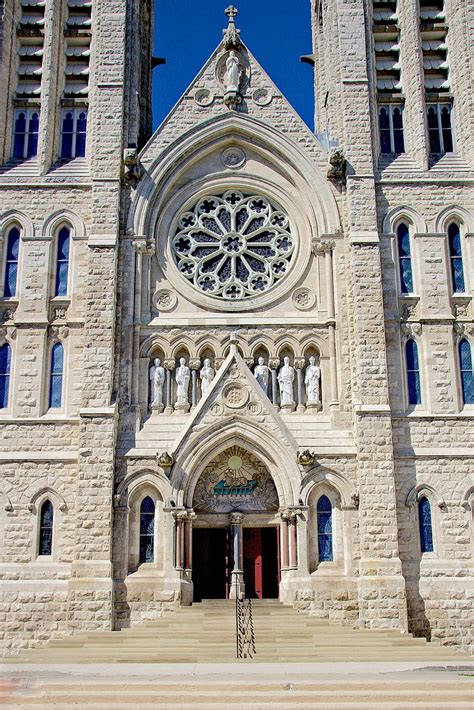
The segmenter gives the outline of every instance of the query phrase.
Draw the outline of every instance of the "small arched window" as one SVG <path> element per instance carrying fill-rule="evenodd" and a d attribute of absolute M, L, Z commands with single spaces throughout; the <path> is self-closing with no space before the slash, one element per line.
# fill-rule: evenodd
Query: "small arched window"
<path fill-rule="evenodd" d="M 58 342 L 59 343 L 55 343 L 51 351 L 50 374 L 49 401 L 49 408 L 60 408 L 62 404 L 63 367 L 64 365 L 64 350 L 62 344 Z"/>
<path fill-rule="evenodd" d="M 45 500 L 41 506 L 40 513 L 39 542 L 38 551 L 38 555 L 52 555 L 53 526 L 54 510 L 50 500 Z"/>
<path fill-rule="evenodd" d="M 139 561 L 141 563 L 149 563 L 154 561 L 154 538 L 155 516 L 155 505 L 151 497 L 147 496 L 143 500 L 140 507 L 140 538 Z"/>
<path fill-rule="evenodd" d="M 317 505 L 317 519 L 318 541 L 318 557 L 320 562 L 333 560 L 332 520 L 332 507 L 329 499 L 325 494 L 319 498 Z"/>
<path fill-rule="evenodd" d="M 461 381 L 463 404 L 474 404 L 474 381 L 473 364 L 471 346 L 468 340 L 462 339 L 459 344 L 459 355 L 460 367 Z"/>
<path fill-rule="evenodd" d="M 0 409 L 8 408 L 11 363 L 11 349 L 9 343 L 4 343 L 0 348 Z"/>
<path fill-rule="evenodd" d="M 462 254 L 461 241 L 461 235 L 459 225 L 455 223 L 451 223 L 448 228 L 448 239 L 451 271 L 452 283 L 454 292 L 461 293 L 465 292 L 465 286 Z"/>
<path fill-rule="evenodd" d="M 421 404 L 421 385 L 419 365 L 418 350 L 417 344 L 413 339 L 409 339 L 406 343 L 405 349 L 406 363 L 406 369 L 408 393 L 408 398 L 409 404 Z"/>
<path fill-rule="evenodd" d="M 433 539 L 432 528 L 431 509 L 430 504 L 427 498 L 423 496 L 418 502 L 418 516 L 419 522 L 420 544 L 421 552 L 433 552 Z"/>
<path fill-rule="evenodd" d="M 59 232 L 57 243 L 56 266 L 56 275 L 54 296 L 64 296 L 67 294 L 68 286 L 69 257 L 70 249 L 70 230 L 66 227 L 62 227 Z"/>
<path fill-rule="evenodd" d="M 400 287 L 402 293 L 413 293 L 413 283 L 412 266 L 409 229 L 407 225 L 402 222 L 397 228 L 397 238 L 400 276 Z"/>
<path fill-rule="evenodd" d="M 4 287 L 4 296 L 8 298 L 12 298 L 16 296 L 19 259 L 20 237 L 20 232 L 17 227 L 13 227 L 8 231 L 6 246 L 5 266 Z"/>

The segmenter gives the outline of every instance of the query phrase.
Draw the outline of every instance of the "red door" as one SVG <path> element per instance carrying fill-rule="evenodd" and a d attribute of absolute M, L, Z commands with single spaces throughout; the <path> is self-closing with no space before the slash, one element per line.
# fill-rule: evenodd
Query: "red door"
<path fill-rule="evenodd" d="M 243 564 L 244 578 L 246 597 L 263 599 L 262 549 L 262 528 L 243 528 Z"/>

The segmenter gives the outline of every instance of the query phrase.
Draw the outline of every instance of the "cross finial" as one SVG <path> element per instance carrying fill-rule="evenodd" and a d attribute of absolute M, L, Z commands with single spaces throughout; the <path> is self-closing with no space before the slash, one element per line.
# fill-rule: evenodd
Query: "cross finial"
<path fill-rule="evenodd" d="M 238 13 L 237 9 L 234 5 L 230 5 L 225 11 L 225 13 L 229 20 L 228 26 L 226 30 L 223 30 L 224 38 L 223 42 L 226 49 L 233 49 L 237 48 L 240 44 L 240 31 L 236 29 L 235 24 L 235 19 Z"/>
<path fill-rule="evenodd" d="M 233 5 L 230 5 L 225 11 L 225 13 L 229 19 L 229 26 L 235 24 L 235 17 L 237 16 L 238 12 L 237 8 Z"/>

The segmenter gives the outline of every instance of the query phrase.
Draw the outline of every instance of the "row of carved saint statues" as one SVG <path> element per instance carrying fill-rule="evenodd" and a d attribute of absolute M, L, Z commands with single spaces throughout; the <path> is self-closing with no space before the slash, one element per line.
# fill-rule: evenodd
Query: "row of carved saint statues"
<path fill-rule="evenodd" d="M 266 364 L 264 357 L 259 357 L 253 371 L 256 381 L 266 395 L 273 403 L 286 411 L 305 408 L 317 410 L 321 408 L 320 385 L 320 369 L 314 356 L 310 356 L 305 367 L 294 368 L 290 363 L 290 358 L 285 356 L 281 367 L 272 369 Z M 164 368 L 159 358 L 154 359 L 149 373 L 150 381 L 150 402 L 152 410 L 160 412 L 165 409 L 186 412 L 198 403 L 198 379 L 200 383 L 201 397 L 205 397 L 212 383 L 216 373 L 209 358 L 204 359 L 202 368 L 198 370 L 192 369 L 188 366 L 186 358 L 181 357 L 174 373 L 175 386 L 173 387 L 171 371 Z"/>

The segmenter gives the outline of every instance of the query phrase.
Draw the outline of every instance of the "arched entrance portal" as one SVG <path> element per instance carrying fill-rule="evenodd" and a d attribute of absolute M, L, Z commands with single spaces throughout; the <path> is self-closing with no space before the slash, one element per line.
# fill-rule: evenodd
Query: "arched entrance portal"
<path fill-rule="evenodd" d="M 194 601 L 206 598 L 233 598 L 240 596 L 263 598 L 277 598 L 280 577 L 279 526 L 276 516 L 279 506 L 277 490 L 267 467 L 252 453 L 240 446 L 234 445 L 224 450 L 207 465 L 196 484 L 193 497 L 193 509 L 197 516 L 193 524 L 193 569 Z"/>

